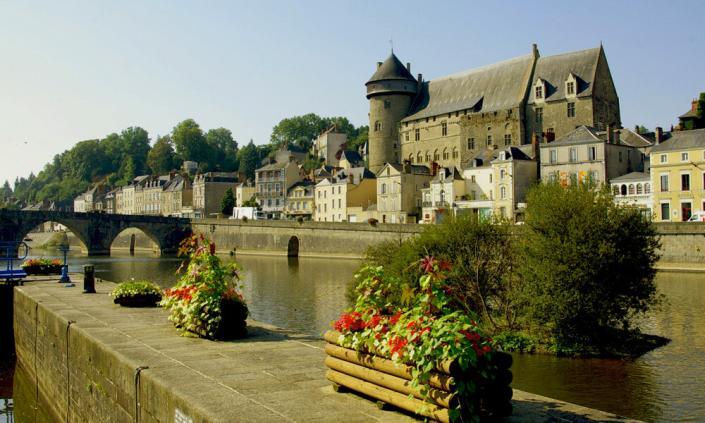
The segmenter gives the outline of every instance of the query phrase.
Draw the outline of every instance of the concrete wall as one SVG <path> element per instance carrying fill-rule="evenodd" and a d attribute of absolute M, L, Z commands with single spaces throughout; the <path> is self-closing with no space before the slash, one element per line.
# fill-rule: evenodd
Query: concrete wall
<path fill-rule="evenodd" d="M 705 264 L 705 223 L 685 222 L 679 222 L 677 223 L 655 223 L 657 230 L 661 236 L 661 257 L 660 262 L 665 263 L 678 263 Z"/>
<path fill-rule="evenodd" d="M 244 222 L 237 220 L 213 219 L 194 220 L 192 227 L 194 233 L 202 233 L 214 241 L 220 253 L 235 249 L 237 253 L 273 254 L 282 255 L 286 254 L 289 240 L 293 235 L 299 239 L 299 256 L 348 257 L 360 257 L 368 246 L 387 240 L 405 239 L 422 231 L 422 226 L 414 225 L 406 225 L 378 224 L 374 227 L 366 223 L 310 222 L 272 221 L 252 221 Z"/>

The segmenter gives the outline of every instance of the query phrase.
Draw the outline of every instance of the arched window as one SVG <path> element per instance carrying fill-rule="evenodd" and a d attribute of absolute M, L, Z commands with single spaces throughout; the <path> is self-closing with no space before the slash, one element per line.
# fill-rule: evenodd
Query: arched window
<path fill-rule="evenodd" d="M 643 187 L 641 183 L 640 183 L 636 185 L 636 194 L 639 195 L 643 194 Z"/>
<path fill-rule="evenodd" d="M 644 186 L 644 193 L 646 194 L 650 194 L 650 183 L 645 183 Z"/>
<path fill-rule="evenodd" d="M 456 147 L 454 147 L 452 152 L 452 156 L 454 159 L 458 158 L 458 151 Z"/>
<path fill-rule="evenodd" d="M 410 155 L 409 153 L 408 160 L 410 163 L 414 163 L 414 157 L 412 152 Z"/>
<path fill-rule="evenodd" d="M 443 160 L 448 160 L 450 158 L 449 153 L 446 147 L 445 149 L 444 147 L 443 152 Z"/>
<path fill-rule="evenodd" d="M 381 192 L 382 194 L 386 194 L 386 184 L 384 183 L 382 183 L 381 188 Z"/>
<path fill-rule="evenodd" d="M 612 188 L 613 194 L 614 196 L 618 196 L 620 194 L 619 190 L 619 186 L 615 185 L 614 184 Z"/>
<path fill-rule="evenodd" d="M 417 163 L 421 163 L 423 162 L 423 158 L 421 152 L 418 152 L 417 155 Z"/>
<path fill-rule="evenodd" d="M 425 162 L 427 162 L 427 163 L 431 161 L 431 157 L 429 151 L 426 151 L 425 154 Z"/>
<path fill-rule="evenodd" d="M 375 121 L 374 128 L 375 131 L 381 131 L 382 127 L 382 125 L 380 121 Z"/>
<path fill-rule="evenodd" d="M 621 193 L 621 195 L 627 195 L 627 190 L 626 185 L 621 185 L 620 191 Z"/>
<path fill-rule="evenodd" d="M 628 188 L 628 194 L 630 195 L 634 195 L 635 191 L 634 185 L 632 184 L 630 184 Z"/>
<path fill-rule="evenodd" d="M 501 199 L 505 199 L 506 197 L 506 187 L 502 186 L 500 189 L 500 197 Z"/>
<path fill-rule="evenodd" d="M 440 159 L 440 155 L 437 149 L 435 151 L 434 149 L 433 159 L 434 161 L 438 161 Z"/>

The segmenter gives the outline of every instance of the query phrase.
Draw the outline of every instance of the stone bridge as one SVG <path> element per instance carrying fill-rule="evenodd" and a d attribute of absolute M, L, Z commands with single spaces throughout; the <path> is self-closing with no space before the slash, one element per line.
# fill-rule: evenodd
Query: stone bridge
<path fill-rule="evenodd" d="M 172 253 L 176 251 L 181 240 L 191 234 L 191 224 L 189 219 L 157 216 L 146 216 L 94 213 L 83 213 L 52 211 L 20 211 L 0 209 L 0 241 L 21 241 L 29 232 L 42 223 L 50 221 L 59 223 L 67 227 L 84 245 L 88 255 L 109 255 L 112 242 L 120 232 L 128 228 L 137 228 L 144 232 L 157 246 L 161 253 Z"/>

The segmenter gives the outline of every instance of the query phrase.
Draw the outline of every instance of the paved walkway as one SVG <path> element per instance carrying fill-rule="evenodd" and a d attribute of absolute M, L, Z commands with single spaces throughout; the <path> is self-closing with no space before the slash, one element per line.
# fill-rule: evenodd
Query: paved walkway
<path fill-rule="evenodd" d="M 277 422 L 287 421 L 394 422 L 415 421 L 412 417 L 401 413 L 379 410 L 374 403 L 356 395 L 335 393 L 325 378 L 323 341 L 317 338 L 298 334 L 258 322 L 248 321 L 250 334 L 247 339 L 230 342 L 215 342 L 194 338 L 181 337 L 167 320 L 165 311 L 157 308 L 138 309 L 122 308 L 115 305 L 107 294 L 115 286 L 111 282 L 96 283 L 97 295 L 81 295 L 81 287 L 63 288 L 59 283 L 46 281 L 30 281 L 19 288 L 51 310 L 76 322 L 71 326 L 99 336 L 110 348 L 131 361 L 149 367 L 146 372 L 175 391 L 179 396 L 187 398 L 220 421 Z M 508 421 L 516 422 L 575 421 L 629 421 L 614 415 L 515 390 L 514 395 L 515 413 Z M 112 346 L 110 339 L 118 340 Z M 73 280 L 81 280 L 78 274 Z"/>
<path fill-rule="evenodd" d="M 705 273 L 705 263 L 689 263 L 667 262 L 662 262 L 658 261 L 655 266 L 657 270 L 662 271 L 672 272 L 689 273 Z"/>

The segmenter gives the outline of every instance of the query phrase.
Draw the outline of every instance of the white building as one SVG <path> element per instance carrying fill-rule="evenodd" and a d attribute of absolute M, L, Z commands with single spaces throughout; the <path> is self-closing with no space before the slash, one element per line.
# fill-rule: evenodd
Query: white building
<path fill-rule="evenodd" d="M 430 171 L 427 166 L 415 165 L 406 162 L 402 165 L 387 163 L 377 174 L 377 219 L 384 223 L 416 223 L 421 211 L 421 190 L 429 187 Z"/>
<path fill-rule="evenodd" d="M 652 216 L 652 206 L 653 202 L 651 186 L 651 177 L 649 173 L 634 172 L 612 179 L 610 183 L 615 204 L 629 206 L 638 208 L 644 216 L 651 220 Z"/>

